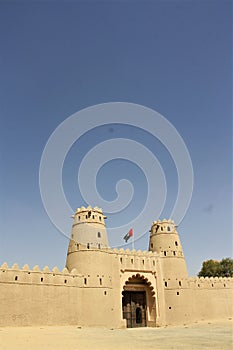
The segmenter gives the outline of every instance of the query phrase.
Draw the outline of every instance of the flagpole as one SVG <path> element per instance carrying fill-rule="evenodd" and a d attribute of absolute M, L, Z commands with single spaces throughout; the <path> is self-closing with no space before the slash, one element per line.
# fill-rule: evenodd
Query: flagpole
<path fill-rule="evenodd" d="M 134 235 L 133 233 L 132 240 L 132 250 L 134 250 Z"/>

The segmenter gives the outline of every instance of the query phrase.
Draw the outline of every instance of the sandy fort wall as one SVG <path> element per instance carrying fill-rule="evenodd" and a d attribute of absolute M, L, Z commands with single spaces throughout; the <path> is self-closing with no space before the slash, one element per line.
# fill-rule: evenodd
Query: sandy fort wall
<path fill-rule="evenodd" d="M 231 318 L 233 317 L 233 278 L 202 278 L 174 279 L 164 279 L 165 316 L 167 325 L 172 325 L 193 322 L 204 320 L 217 320 Z"/>
<path fill-rule="evenodd" d="M 78 274 L 75 269 L 70 272 L 66 269 L 60 272 L 56 267 L 51 272 L 46 266 L 42 271 L 37 266 L 31 269 L 27 266 L 20 270 L 15 263 L 10 269 L 4 263 L 0 269 L 0 326 L 7 326 L 38 325 L 60 325 L 103 326 L 107 323 L 115 327 L 119 327 L 119 316 L 113 306 L 113 302 L 114 298 L 111 280 L 95 274 Z"/>
<path fill-rule="evenodd" d="M 78 252 L 78 259 L 75 259 L 76 263 L 74 268 L 69 271 L 65 267 L 61 272 L 56 266 L 51 270 L 46 266 L 41 270 L 38 266 L 34 266 L 31 270 L 27 264 L 21 270 L 16 263 L 10 269 L 5 262 L 0 268 L 0 326 L 38 325 L 65 325 L 72 324 L 84 326 L 100 326 L 121 327 L 125 327 L 125 322 L 122 318 L 121 300 L 122 298 L 120 283 L 120 271 L 131 270 L 136 271 L 140 270 L 145 271 L 156 269 L 156 256 L 150 252 L 139 252 L 127 250 L 109 249 L 102 250 L 96 249 L 84 250 L 80 249 Z M 81 275 L 78 271 L 82 271 Z"/>

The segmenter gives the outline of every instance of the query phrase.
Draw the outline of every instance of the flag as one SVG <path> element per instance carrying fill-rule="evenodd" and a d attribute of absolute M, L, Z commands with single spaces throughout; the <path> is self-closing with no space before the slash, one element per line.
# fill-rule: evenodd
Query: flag
<path fill-rule="evenodd" d="M 129 238 L 133 236 L 133 231 L 132 227 L 129 231 L 124 237 L 125 242 L 127 242 Z"/>

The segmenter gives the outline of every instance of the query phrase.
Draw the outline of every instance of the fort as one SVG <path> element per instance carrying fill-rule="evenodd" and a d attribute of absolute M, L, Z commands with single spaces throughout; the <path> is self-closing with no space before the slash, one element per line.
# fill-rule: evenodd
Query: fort
<path fill-rule="evenodd" d="M 46 266 L 41 271 L 37 265 L 31 269 L 26 264 L 20 269 L 16 263 L 10 268 L 5 262 L 0 268 L 0 326 L 70 325 L 120 328 L 131 327 L 152 327 L 168 325 L 176 325 L 203 320 L 218 320 L 231 318 L 233 313 L 233 278 L 206 278 L 188 277 L 187 269 L 182 247 L 175 223 L 171 220 L 155 221 L 152 224 L 148 251 L 113 249 L 109 247 L 104 215 L 99 207 L 79 207 L 75 213 L 72 227 L 65 268 L 60 272 L 56 266 L 51 270 Z"/>

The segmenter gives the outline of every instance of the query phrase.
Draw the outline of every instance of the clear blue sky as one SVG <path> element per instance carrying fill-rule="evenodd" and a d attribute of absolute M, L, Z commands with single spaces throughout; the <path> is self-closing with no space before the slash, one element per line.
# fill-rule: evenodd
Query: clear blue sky
<path fill-rule="evenodd" d="M 0 263 L 7 261 L 10 265 L 16 261 L 21 266 L 27 262 L 32 268 L 34 264 L 64 267 L 68 241 L 51 223 L 43 207 L 39 189 L 39 167 L 41 155 L 48 138 L 57 126 L 70 115 L 86 107 L 104 102 L 121 101 L 141 104 L 156 110 L 173 124 L 184 139 L 192 160 L 195 178 L 193 196 L 189 209 L 179 228 L 189 272 L 192 276 L 199 271 L 203 260 L 211 258 L 218 259 L 232 255 L 231 195 L 232 161 L 231 147 L 232 83 L 232 2 L 223 0 L 214 1 L 16 1 L 1 1 L 0 2 L 0 113 L 1 117 L 0 234 Z M 73 147 L 67 157 L 63 171 L 64 190 L 73 208 L 83 205 L 76 181 L 78 162 L 90 147 L 89 139 L 93 145 L 107 138 L 105 130 L 100 128 L 80 141 L 79 147 Z M 126 178 L 125 168 L 133 184 L 140 184 L 141 193 L 129 208 L 129 215 L 138 212 L 138 206 L 144 199 L 143 175 L 130 163 L 115 161 L 101 170 L 99 184 L 102 195 L 111 200 L 114 195 L 114 173 Z M 121 126 L 113 126 L 109 137 L 130 137 L 150 147 L 150 135 Z M 167 176 L 171 195 L 177 182 L 171 161 L 163 149 L 158 147 L 158 156 Z M 137 249 L 147 250 L 147 236 L 135 243 Z M 108 224 L 117 219 L 109 215 Z"/>

